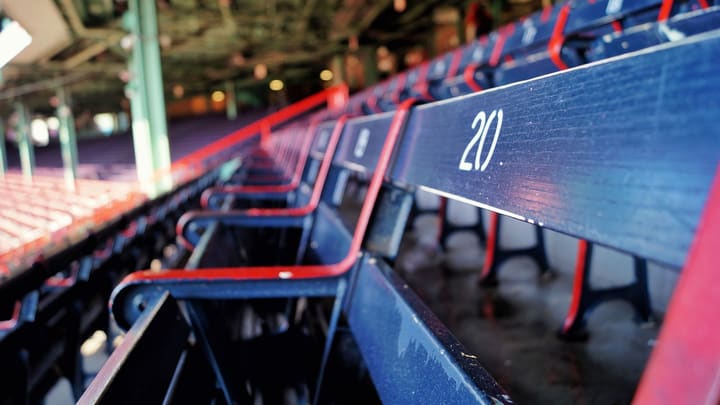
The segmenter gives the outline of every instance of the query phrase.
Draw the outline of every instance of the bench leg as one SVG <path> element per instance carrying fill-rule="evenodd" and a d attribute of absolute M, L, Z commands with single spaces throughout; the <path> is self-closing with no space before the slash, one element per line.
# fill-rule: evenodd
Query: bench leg
<path fill-rule="evenodd" d="M 235 403 L 232 395 L 214 352 L 204 328 L 202 320 L 199 315 L 194 303 L 189 301 L 184 303 L 186 309 L 190 319 L 190 324 L 198 340 L 215 378 L 216 384 L 220 390 L 226 402 L 229 404 Z M 242 398 L 246 400 L 249 398 Z"/>
<path fill-rule="evenodd" d="M 443 251 L 447 251 L 447 241 L 450 232 L 448 228 L 450 224 L 447 218 L 447 211 L 448 201 L 446 197 L 439 197 L 439 205 L 436 211 L 433 209 L 424 211 L 428 212 L 437 213 L 438 219 L 437 242 Z"/>
<path fill-rule="evenodd" d="M 428 214 L 436 214 L 438 218 L 437 244 L 444 250 L 447 251 L 447 241 L 452 234 L 459 231 L 469 231 L 475 233 L 481 243 L 486 243 L 486 237 L 481 209 L 476 207 L 478 218 L 475 223 L 468 225 L 456 225 L 450 222 L 447 215 L 448 199 L 440 196 L 438 208 L 420 209 L 414 200 L 410 218 L 406 224 L 406 230 L 412 228 L 415 218 L 421 215 Z"/>
<path fill-rule="evenodd" d="M 415 219 L 422 215 L 428 214 L 432 214 L 439 215 L 441 208 L 420 208 L 417 203 L 417 196 L 413 200 L 412 207 L 410 211 L 410 214 L 406 223 L 405 228 L 406 231 L 412 230 L 414 226 Z M 440 207 L 445 204 L 446 198 L 444 197 L 440 197 Z"/>
<path fill-rule="evenodd" d="M 77 401 L 84 391 L 84 381 L 85 377 L 84 370 L 84 363 L 81 351 L 82 342 L 80 333 L 81 323 L 82 304 L 78 302 L 71 304 L 69 310 L 71 314 L 66 324 L 68 332 L 66 338 L 67 343 L 65 345 L 64 352 L 58 362 L 58 366 L 63 376 L 67 379 L 70 384 L 74 399 Z"/>
<path fill-rule="evenodd" d="M 487 243 L 487 237 L 485 231 L 483 217 L 481 208 L 474 207 L 478 215 L 477 220 L 475 223 L 468 225 L 456 225 L 451 223 L 448 218 L 448 201 L 446 197 L 441 197 L 440 202 L 440 206 L 438 211 L 438 215 L 440 220 L 440 227 L 438 235 L 438 241 L 443 250 L 447 250 L 447 240 L 453 233 L 461 231 L 469 231 L 475 233 L 480 243 Z"/>
<path fill-rule="evenodd" d="M 498 279 L 497 277 L 500 267 L 505 260 L 519 256 L 527 256 L 531 258 L 536 262 L 541 277 L 546 277 L 551 274 L 544 245 L 544 235 L 541 227 L 537 226 L 534 227 L 536 241 L 534 245 L 527 248 L 511 249 L 503 249 L 499 246 L 500 236 L 500 215 L 491 211 L 490 216 L 489 232 L 486 239 L 486 244 L 485 259 L 479 281 L 479 285 L 487 287 L 493 287 L 498 285 Z"/>
<path fill-rule="evenodd" d="M 329 358 L 342 309 L 344 303 L 347 286 L 345 279 L 339 281 L 337 288 L 337 293 L 333 307 L 330 321 L 328 326 L 328 330 L 324 348 L 314 396 L 313 405 L 320 403 L 320 398 L 322 390 L 322 385 L 324 374 Z"/>
<path fill-rule="evenodd" d="M 571 304 L 562 327 L 558 333 L 559 338 L 569 341 L 584 341 L 589 337 L 585 327 L 587 318 L 592 310 L 601 303 L 612 300 L 623 300 L 627 302 L 633 307 L 638 321 L 643 322 L 650 322 L 652 318 L 647 282 L 647 264 L 645 260 L 640 258 L 634 257 L 634 270 L 635 279 L 629 284 L 620 286 L 596 289 L 590 285 L 592 249 L 593 244 L 581 239 L 579 243 Z"/>

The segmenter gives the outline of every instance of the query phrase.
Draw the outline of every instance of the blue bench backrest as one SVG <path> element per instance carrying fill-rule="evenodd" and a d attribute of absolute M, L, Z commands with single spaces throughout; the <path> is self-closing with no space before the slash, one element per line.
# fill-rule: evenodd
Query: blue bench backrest
<path fill-rule="evenodd" d="M 401 183 L 413 184 L 532 223 L 678 267 L 683 263 L 720 156 L 720 132 L 716 123 L 720 102 L 715 96 L 720 90 L 720 82 L 704 79 L 715 75 L 720 58 L 720 39 L 716 34 L 709 40 L 691 40 L 635 57 L 529 81 L 504 89 L 491 90 L 452 101 L 420 106 L 413 112 L 405 137 L 412 140 L 403 143 L 391 178 Z"/>
<path fill-rule="evenodd" d="M 588 60 L 595 61 L 650 47 L 661 43 L 674 41 L 715 29 L 720 28 L 720 7 L 716 6 L 705 10 L 699 10 L 681 14 L 662 23 L 658 22 L 644 24 L 630 28 L 622 32 L 605 35 L 595 40 L 588 52 Z"/>
<path fill-rule="evenodd" d="M 526 55 L 533 52 L 538 48 L 545 48 L 552 35 L 562 4 L 557 4 L 534 13 L 522 21 L 517 23 L 514 32 L 506 40 L 504 48 L 504 53 L 514 55 Z"/>
<path fill-rule="evenodd" d="M 377 164 L 379 156 L 393 116 L 393 112 L 389 112 L 368 116 L 354 118 L 348 121 L 345 127 L 342 140 L 336 152 L 333 162 L 334 165 L 343 167 L 350 170 L 367 174 L 371 174 Z"/>
<path fill-rule="evenodd" d="M 435 58 L 429 62 L 430 66 L 426 77 L 429 82 L 441 81 L 447 76 L 451 67 L 453 63 L 453 59 L 457 57 L 456 54 L 461 52 L 461 50 L 457 49 L 444 54 L 439 56 Z"/>
<path fill-rule="evenodd" d="M 346 122 L 338 145 L 333 157 L 332 168 L 323 192 L 323 200 L 318 209 L 312 232 L 308 259 L 314 262 L 331 263 L 340 262 L 349 249 L 349 239 L 350 231 L 348 225 L 344 225 L 336 214 L 330 214 L 330 206 L 339 206 L 342 202 L 347 177 L 350 172 L 368 176 L 374 173 L 382 147 L 389 129 L 393 113 L 384 113 L 370 116 L 353 118 Z M 348 234 L 346 238 L 337 233 Z M 324 123 L 322 128 L 329 128 Z"/>
<path fill-rule="evenodd" d="M 613 28 L 609 26 L 612 22 L 623 18 L 631 14 L 639 13 L 645 10 L 650 10 L 652 17 L 656 19 L 659 8 L 662 2 L 658 0 L 601 0 L 595 1 L 579 0 L 571 4 L 573 5 L 569 15 L 565 29 L 566 34 L 581 32 L 592 32 L 596 34 L 607 32 L 611 32 Z M 636 21 L 637 24 L 642 21 Z"/>
<path fill-rule="evenodd" d="M 308 181 L 314 182 L 321 164 L 329 140 L 336 123 L 333 119 L 332 121 L 325 121 L 321 123 L 316 127 L 315 134 L 310 151 L 309 160 L 306 166 L 306 172 L 304 178 L 308 179 Z"/>

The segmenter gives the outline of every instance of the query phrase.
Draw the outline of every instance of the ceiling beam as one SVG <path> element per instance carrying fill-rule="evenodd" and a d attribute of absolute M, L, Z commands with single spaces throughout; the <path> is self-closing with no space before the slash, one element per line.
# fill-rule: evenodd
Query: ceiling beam
<path fill-rule="evenodd" d="M 7 100 L 12 99 L 32 93 L 55 88 L 61 86 L 67 85 L 76 82 L 87 79 L 87 75 L 75 73 L 64 76 L 47 79 L 29 83 L 26 83 L 12 87 L 0 92 L 0 100 Z"/>
<path fill-rule="evenodd" d="M 78 13 L 72 0 L 58 0 L 63 11 L 73 31 L 78 38 L 84 38 L 100 40 L 106 40 L 109 35 L 116 35 L 124 32 L 113 29 L 89 29 L 85 27 Z"/>
<path fill-rule="evenodd" d="M 336 29 L 330 36 L 330 40 L 335 41 L 339 41 L 347 39 L 353 35 L 359 35 L 369 28 L 376 19 L 392 2 L 392 0 L 382 0 L 374 4 L 362 13 L 362 17 L 358 23 L 354 24 L 348 24 L 346 28 Z"/>
<path fill-rule="evenodd" d="M 99 41 L 91 45 L 67 59 L 63 62 L 64 68 L 69 70 L 75 68 L 79 65 L 104 52 L 110 47 L 116 45 L 126 34 L 122 33 L 120 34 L 114 34 L 105 40 Z"/>

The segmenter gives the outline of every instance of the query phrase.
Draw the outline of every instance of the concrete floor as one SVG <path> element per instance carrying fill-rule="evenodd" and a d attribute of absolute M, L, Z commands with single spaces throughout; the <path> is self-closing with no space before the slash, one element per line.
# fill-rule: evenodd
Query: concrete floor
<path fill-rule="evenodd" d="M 416 221 L 414 233 L 406 238 L 404 251 L 398 259 L 398 269 L 417 293 L 468 349 L 479 357 L 488 370 L 519 404 L 625 404 L 630 402 L 658 332 L 657 325 L 639 325 L 632 320 L 633 313 L 627 303 L 613 302 L 601 305 L 593 312 L 588 325 L 590 340 L 584 343 L 568 343 L 559 340 L 556 335 L 569 304 L 572 284 L 572 271 L 556 269 L 552 278 L 540 280 L 535 262 L 525 258 L 510 259 L 500 270 L 500 285 L 496 288 L 481 288 L 475 283 L 485 255 L 474 234 L 458 233 L 450 239 L 447 253 L 440 252 L 434 245 L 433 237 L 436 221 L 435 216 L 422 216 Z M 565 243 L 570 264 L 575 256 L 574 243 Z M 551 261 L 551 267 L 568 267 Z"/>

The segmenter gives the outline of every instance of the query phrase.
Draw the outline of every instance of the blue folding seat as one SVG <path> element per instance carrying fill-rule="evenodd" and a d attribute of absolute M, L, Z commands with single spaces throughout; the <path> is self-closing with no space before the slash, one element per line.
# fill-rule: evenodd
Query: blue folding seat
<path fill-rule="evenodd" d="M 202 192 L 201 205 L 205 209 L 236 208 L 243 208 L 265 206 L 264 202 L 274 201 L 273 206 L 283 205 L 296 198 L 298 194 L 303 194 L 300 186 L 303 181 L 312 183 L 314 180 L 308 178 L 311 165 L 316 162 L 313 158 L 322 152 L 316 150 L 312 154 L 313 146 L 317 148 L 318 139 L 323 137 L 330 129 L 318 126 L 312 121 L 307 128 L 293 128 L 274 134 L 273 139 L 279 139 L 287 145 L 279 150 L 280 154 L 274 157 L 283 167 L 282 176 L 275 181 L 259 182 L 257 178 L 244 179 L 240 182 L 224 181 L 220 180 L 220 184 L 206 189 Z"/>
<path fill-rule="evenodd" d="M 515 59 L 530 55 L 546 47 L 552 37 L 558 16 L 562 9 L 561 3 L 554 6 L 549 6 L 517 22 L 513 31 L 507 38 L 503 50 L 504 59 L 510 58 Z"/>
<path fill-rule="evenodd" d="M 445 99 L 448 94 L 444 85 L 444 81 L 448 78 L 453 77 L 457 74 L 460 62 L 463 52 L 463 48 L 459 48 L 438 57 L 431 61 L 427 73 L 426 80 L 427 92 L 432 99 Z"/>
<path fill-rule="evenodd" d="M 618 30 L 616 23 L 633 16 L 628 25 L 637 24 L 656 20 L 662 1 L 658 0 L 638 0 L 634 1 L 606 0 L 591 1 L 587 0 L 578 0 L 570 3 L 571 11 L 568 16 L 565 28 L 565 33 L 570 34 L 582 33 L 595 37 Z"/>
<path fill-rule="evenodd" d="M 412 98 L 430 102 L 433 98 L 429 92 L 428 79 L 428 73 L 434 62 L 437 62 L 437 57 L 436 60 L 425 62 L 408 70 L 404 88 L 402 88 L 398 97 L 398 101 L 403 101 Z"/>
<path fill-rule="evenodd" d="M 248 216 L 268 217 L 275 216 L 292 216 L 297 217 L 311 215 L 318 205 L 329 174 L 331 164 L 340 135 L 347 117 L 343 116 L 337 121 L 328 121 L 319 125 L 313 130 L 316 134 L 313 140 L 313 145 L 308 154 L 309 159 L 307 167 L 303 170 L 306 182 L 300 187 L 293 191 L 272 191 L 264 193 L 248 192 L 213 190 L 203 196 L 209 208 L 220 208 L 221 201 L 226 200 L 222 205 L 224 210 L 220 212 L 212 211 L 192 211 L 185 214 L 178 223 L 177 228 L 178 241 L 190 250 L 194 249 L 199 243 L 202 236 L 205 232 L 216 230 L 219 219 L 226 219 L 224 225 L 231 225 L 234 218 L 244 218 Z M 230 209 L 239 197 L 245 200 L 281 201 L 285 204 L 264 204 L 259 207 L 250 205 L 251 209 L 235 210 Z M 246 209 L 249 205 L 242 205 Z"/>
<path fill-rule="evenodd" d="M 381 111 L 394 111 L 401 102 L 401 96 L 406 87 L 408 72 L 403 72 L 396 75 L 391 79 L 390 79 L 385 87 L 382 95 L 377 100 L 377 105 Z"/>
<path fill-rule="evenodd" d="M 594 41 L 587 54 L 589 61 L 595 61 L 645 48 L 667 42 L 671 42 L 714 29 L 720 28 L 720 6 L 713 7 L 679 14 L 663 22 L 648 23 L 630 28 L 619 33 L 607 34 Z"/>
<path fill-rule="evenodd" d="M 525 80 L 561 70 L 561 68 L 551 57 L 549 52 L 545 51 L 520 59 L 516 59 L 505 63 L 498 68 L 495 72 L 494 80 L 496 85 L 498 86 Z M 560 58 L 567 67 L 577 66 L 581 64 L 582 60 L 575 51 L 567 48 L 563 48 L 560 53 Z"/>
<path fill-rule="evenodd" d="M 444 80 L 441 87 L 436 92 L 440 99 L 449 98 L 471 93 L 492 87 L 492 83 L 490 77 L 490 73 L 492 69 L 493 55 L 497 54 L 497 49 L 502 47 L 501 34 L 495 31 L 487 35 L 482 37 L 463 47 L 461 53 L 460 59 L 454 71 L 454 76 L 450 75 Z"/>
<path fill-rule="evenodd" d="M 389 80 L 387 80 L 378 84 L 371 88 L 368 95 L 361 105 L 361 110 L 363 114 L 372 114 L 376 113 L 383 112 L 382 106 L 380 104 L 380 100 L 384 97 L 387 92 L 387 89 L 389 85 Z"/>
<path fill-rule="evenodd" d="M 566 24 L 572 11 L 571 5 L 566 4 L 553 14 L 553 19 L 543 24 L 542 35 L 544 46 L 537 42 L 536 51 L 514 59 L 506 61 L 495 70 L 494 75 L 495 85 L 503 85 L 547 74 L 583 63 L 581 56 L 575 48 L 567 45 L 565 34 L 567 28 Z M 552 24 L 553 29 L 549 29 Z"/>
<path fill-rule="evenodd" d="M 226 398 L 243 397 L 249 383 L 262 390 L 264 399 L 271 396 L 256 379 L 246 384 L 245 377 L 227 371 L 231 369 L 249 369 L 253 377 L 257 377 L 255 364 L 244 363 L 235 348 L 253 345 L 252 341 L 236 339 L 224 345 L 219 343 L 218 328 L 213 329 L 212 318 L 225 316 L 217 308 L 196 301 L 258 298 L 333 297 L 335 302 L 328 324 L 320 370 L 309 370 L 303 378 L 306 384 L 316 378 L 315 398 L 323 394 L 323 371 L 330 355 L 342 310 L 367 364 L 379 396 L 388 403 L 449 400 L 455 403 L 502 398 L 494 403 L 511 403 L 510 399 L 480 367 L 467 368 L 476 357 L 453 352 L 461 347 L 418 303 L 381 259 L 397 250 L 409 204 L 407 192 L 382 186 L 393 157 L 393 151 L 408 116 L 409 104 L 403 103 L 396 114 L 377 114 L 372 117 L 356 119 L 348 123 L 336 152 L 333 167 L 341 171 L 364 172 L 372 176 L 368 192 L 354 226 L 348 227 L 332 208 L 334 198 L 343 184 L 327 184 L 328 200 L 319 206 L 311 218 L 309 243 L 279 266 L 262 263 L 253 267 L 211 268 L 199 270 L 170 270 L 158 273 L 140 272 L 125 280 L 114 294 L 113 309 L 121 325 L 126 328 L 138 314 L 141 318 L 128 335 L 130 339 L 112 356 L 127 360 L 109 363 L 108 368 L 116 364 L 129 365 L 115 371 L 118 378 L 103 381 L 105 369 L 84 398 L 113 398 L 112 392 L 127 398 L 139 395 L 136 391 L 119 388 L 138 380 L 137 372 L 130 365 L 140 349 L 134 341 L 145 338 L 145 347 L 155 347 L 150 356 L 159 359 L 157 350 L 174 352 L 161 360 L 166 367 L 183 355 L 151 338 L 152 325 L 162 324 L 162 316 L 156 316 L 169 296 L 153 298 L 153 292 L 169 287 L 173 298 L 184 301 L 205 356 Z M 225 259 L 243 250 L 220 248 L 213 242 L 204 253 L 209 262 L 198 265 L 226 266 Z M 438 347 L 438 343 L 452 346 L 452 351 L 424 367 L 418 362 Z M 173 373 L 162 373 L 163 382 L 144 387 L 145 391 L 162 398 L 168 390 L 167 378 Z M 400 345 L 407 342 L 400 331 L 413 333 L 412 350 L 396 350 L 397 344 L 378 344 L 394 338 Z M 290 325 L 281 326 L 268 336 L 273 341 L 294 331 L 293 325 L 302 321 L 289 319 Z M 416 370 L 403 381 L 388 378 L 402 371 Z M 175 329 L 168 337 L 174 341 L 184 339 L 186 329 L 181 327 L 181 334 Z M 288 223 L 280 226 L 297 226 L 308 220 L 284 218 Z M 424 378 L 431 378 L 435 383 L 429 385 L 414 376 L 421 371 Z M 290 366 L 296 356 L 283 357 L 284 366 Z M 283 348 L 269 347 L 274 352 L 289 352 Z M 304 364 L 312 366 L 313 358 L 309 355 Z M 222 286 L 227 280 L 233 285 L 229 288 Z M 239 214 L 249 222 L 256 219 Z M 455 384 L 464 380 L 461 389 Z M 213 235 L 207 234 L 202 237 L 207 240 Z M 241 226 L 254 226 L 248 222 Z"/>

